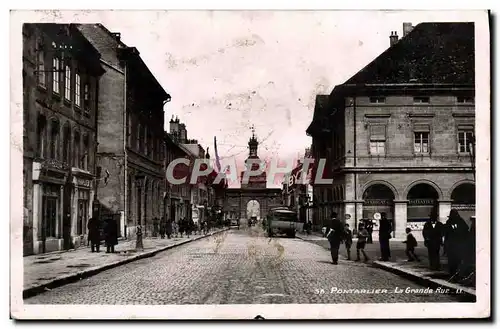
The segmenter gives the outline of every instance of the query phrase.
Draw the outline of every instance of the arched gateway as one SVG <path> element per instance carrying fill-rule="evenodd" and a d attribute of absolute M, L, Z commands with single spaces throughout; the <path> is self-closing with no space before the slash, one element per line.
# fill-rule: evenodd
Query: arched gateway
<path fill-rule="evenodd" d="M 250 202 L 254 205 L 258 204 L 259 212 L 258 217 L 262 218 L 266 217 L 269 209 L 281 205 L 281 188 L 266 188 L 267 176 L 265 172 L 257 176 L 250 176 L 248 182 L 243 181 L 244 175 L 247 170 L 256 170 L 260 164 L 256 163 L 260 160 L 257 154 L 259 144 L 252 128 L 252 136 L 248 142 L 249 148 L 249 156 L 245 162 L 247 166 L 246 170 L 242 172 L 240 178 L 241 188 L 230 188 L 226 190 L 226 200 L 224 208 L 226 214 L 228 214 L 229 219 L 240 219 L 243 224 L 249 217 L 248 207 Z M 251 159 L 253 163 L 249 164 Z"/>

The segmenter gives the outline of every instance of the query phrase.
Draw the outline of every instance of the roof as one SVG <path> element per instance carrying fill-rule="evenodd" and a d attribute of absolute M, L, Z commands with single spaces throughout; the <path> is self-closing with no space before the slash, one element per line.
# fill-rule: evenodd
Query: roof
<path fill-rule="evenodd" d="M 422 23 L 415 26 L 413 30 L 344 83 L 344 85 L 361 84 L 402 84 L 409 83 L 467 85 L 474 86 L 475 78 L 475 59 L 474 52 L 475 48 L 474 29 L 474 23 Z"/>
<path fill-rule="evenodd" d="M 307 129 L 306 128 L 306 133 L 309 134 L 313 131 L 320 127 L 319 126 L 320 122 L 326 118 L 328 109 L 329 95 L 316 95 L 315 106 L 314 110 L 313 119 L 311 123 Z"/>

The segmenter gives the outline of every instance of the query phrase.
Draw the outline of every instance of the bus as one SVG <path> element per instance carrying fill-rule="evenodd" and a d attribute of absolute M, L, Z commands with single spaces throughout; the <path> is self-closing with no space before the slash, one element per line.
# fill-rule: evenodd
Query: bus
<path fill-rule="evenodd" d="M 266 227 L 269 238 L 277 234 L 285 234 L 289 237 L 295 237 L 297 229 L 298 231 L 302 230 L 303 223 L 299 223 L 298 216 L 296 212 L 284 207 L 280 207 L 271 209 L 267 217 L 267 223 Z"/>

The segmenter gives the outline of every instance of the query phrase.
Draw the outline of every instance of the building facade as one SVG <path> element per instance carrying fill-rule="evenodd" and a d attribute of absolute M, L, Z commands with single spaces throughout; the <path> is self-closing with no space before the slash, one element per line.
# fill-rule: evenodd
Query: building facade
<path fill-rule="evenodd" d="M 100 80 L 99 91 L 98 139 L 97 158 L 100 175 L 97 194 L 101 219 L 105 216 L 114 216 L 119 223 L 121 236 L 135 236 L 136 226 L 142 226 L 143 233 L 147 236 L 153 233 L 159 218 L 163 217 L 165 184 L 164 161 L 164 108 L 166 103 L 170 101 L 170 96 L 162 87 L 141 58 L 138 50 L 134 47 L 129 47 L 122 42 L 119 33 L 112 33 L 100 24 L 89 24 L 79 26 L 82 33 L 102 55 L 101 62 L 106 71 Z"/>
<path fill-rule="evenodd" d="M 324 172 L 333 177 L 333 183 L 313 189 L 319 206 L 325 200 L 333 200 L 332 207 L 354 228 L 362 218 L 373 219 L 375 213 L 385 212 L 395 225 L 395 238 L 404 238 L 406 226 L 417 231 L 415 237 L 422 239 L 420 232 L 432 209 L 438 210 L 440 221 L 445 222 L 451 209 L 456 208 L 466 221 L 475 213 L 474 128 L 475 124 L 474 45 L 474 23 L 422 23 L 409 30 L 406 24 L 407 34 L 399 41 L 396 33 L 391 34 L 391 47 L 343 84 L 335 87 L 328 97 L 322 96 L 322 103 L 315 112 L 314 119 L 307 131 L 313 138 L 313 150 L 315 158 L 326 156 L 330 163 Z"/>
<path fill-rule="evenodd" d="M 96 118 L 98 111 L 97 101 L 99 78 L 105 72 L 100 64 L 100 54 L 81 34 L 75 24 L 23 24 L 23 107 L 24 133 L 23 137 L 24 219 L 24 254 L 28 255 L 75 248 L 85 243 L 87 231 L 86 224 L 91 213 L 95 190 L 95 178 Z"/>
<path fill-rule="evenodd" d="M 267 176 L 265 172 L 257 176 L 250 176 L 248 182 L 241 181 L 241 188 L 227 188 L 225 191 L 225 202 L 223 210 L 229 220 L 244 220 L 254 216 L 261 220 L 266 217 L 269 209 L 281 205 L 282 192 L 280 188 L 267 188 Z M 245 163 L 248 168 L 240 173 L 241 180 L 245 176 L 245 171 L 250 170 L 256 171 L 259 167 L 258 161 L 261 161 L 258 156 L 258 147 L 259 143 L 254 133 L 248 142 L 249 148 L 249 155 Z"/>

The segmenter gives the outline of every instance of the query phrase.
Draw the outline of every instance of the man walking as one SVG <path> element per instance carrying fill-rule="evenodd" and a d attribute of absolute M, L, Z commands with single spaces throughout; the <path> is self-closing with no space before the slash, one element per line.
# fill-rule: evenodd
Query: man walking
<path fill-rule="evenodd" d="M 437 211 L 433 210 L 430 215 L 428 221 L 424 225 L 422 233 L 424 240 L 424 244 L 428 251 L 429 265 L 430 269 L 435 270 L 440 270 L 441 266 L 440 261 L 440 249 L 443 242 L 442 240 L 444 235 L 444 225 L 438 221 L 438 215 Z"/>
<path fill-rule="evenodd" d="M 333 265 L 338 265 L 338 256 L 340 245 L 343 239 L 344 235 L 345 229 L 341 222 L 337 217 L 337 213 L 332 212 L 331 216 L 331 220 L 327 228 L 326 237 L 330 243 L 330 247 Z"/>
<path fill-rule="evenodd" d="M 381 257 L 379 260 L 383 261 L 387 261 L 391 258 L 390 248 L 390 244 L 391 234 L 393 230 L 392 224 L 387 218 L 385 212 L 382 212 L 380 221 L 379 230 L 379 241 L 380 245 Z"/>
<path fill-rule="evenodd" d="M 100 242 L 101 238 L 100 233 L 100 225 L 99 220 L 93 217 L 92 216 L 89 220 L 87 225 L 88 229 L 88 239 L 90 243 L 91 247 L 91 252 L 99 252 L 100 246 Z"/>

